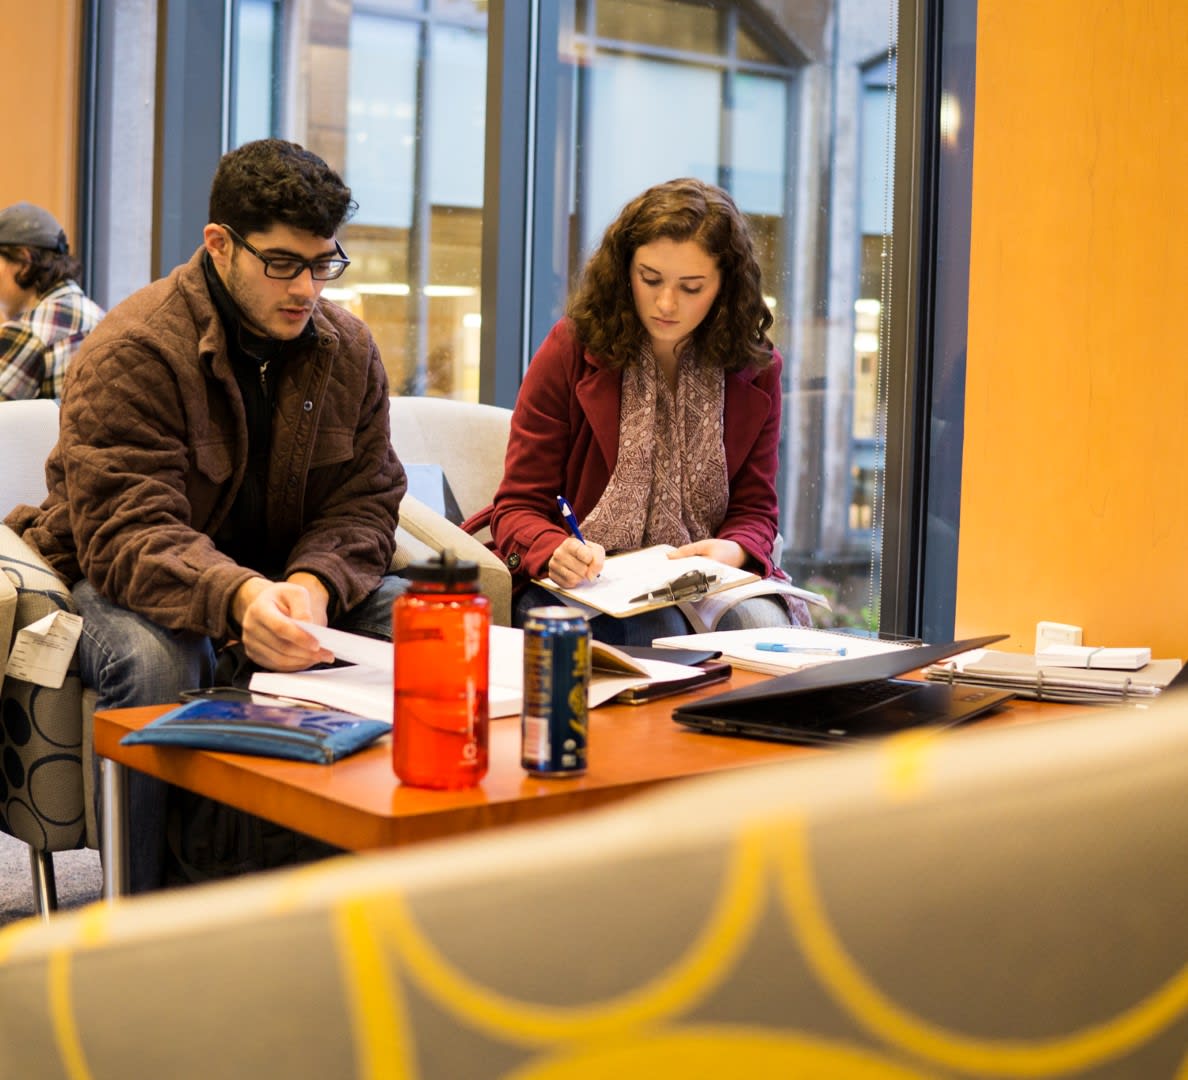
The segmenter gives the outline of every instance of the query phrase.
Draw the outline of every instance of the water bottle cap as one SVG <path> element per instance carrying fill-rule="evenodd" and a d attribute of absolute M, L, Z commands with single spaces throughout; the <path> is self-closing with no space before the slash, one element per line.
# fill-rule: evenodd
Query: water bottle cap
<path fill-rule="evenodd" d="M 451 586 L 475 583 L 479 576 L 479 566 L 475 561 L 457 559 L 452 550 L 446 549 L 438 555 L 426 560 L 411 563 L 402 571 L 402 575 L 412 582 L 427 582 Z"/>

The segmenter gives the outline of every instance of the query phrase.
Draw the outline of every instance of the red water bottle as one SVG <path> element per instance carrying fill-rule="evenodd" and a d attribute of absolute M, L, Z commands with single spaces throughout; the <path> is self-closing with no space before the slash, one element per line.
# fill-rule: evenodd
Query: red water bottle
<path fill-rule="evenodd" d="M 393 765 L 397 777 L 406 785 L 457 790 L 477 785 L 488 769 L 488 710 L 489 600 L 477 590 L 478 566 L 475 562 L 459 560 L 448 550 L 442 556 L 409 565 L 403 573 L 410 582 L 409 590 L 394 601 L 392 621 L 394 656 Z"/>

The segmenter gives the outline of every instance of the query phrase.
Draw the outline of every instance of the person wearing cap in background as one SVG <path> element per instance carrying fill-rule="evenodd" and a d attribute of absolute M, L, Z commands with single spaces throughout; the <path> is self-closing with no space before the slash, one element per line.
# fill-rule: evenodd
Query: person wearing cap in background
<path fill-rule="evenodd" d="M 48 211 L 24 201 L 0 210 L 0 320 L 0 394 L 0 401 L 37 398 L 60 398 L 67 367 L 83 341 L 104 315 L 104 310 L 84 293 L 77 280 L 82 270 L 79 260 L 70 254 L 66 234 L 56 219 Z"/>

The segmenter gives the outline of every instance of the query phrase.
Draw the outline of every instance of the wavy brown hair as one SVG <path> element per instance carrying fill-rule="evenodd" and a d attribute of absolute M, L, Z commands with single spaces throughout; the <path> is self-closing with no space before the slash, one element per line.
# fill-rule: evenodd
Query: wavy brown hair
<path fill-rule="evenodd" d="M 636 360 L 649 334 L 638 316 L 631 290 L 630 267 L 637 248 L 661 239 L 696 242 L 717 264 L 720 275 L 719 293 L 709 311 L 681 349 L 692 347 L 698 362 L 736 372 L 746 367 L 762 368 L 771 363 L 772 345 L 766 333 L 774 320 L 762 297 L 760 271 L 745 218 L 725 190 L 692 178 L 679 178 L 651 187 L 627 204 L 606 231 L 600 243 L 584 267 L 578 287 L 569 301 L 567 313 L 583 346 L 615 368 Z"/>
<path fill-rule="evenodd" d="M 332 237 L 357 208 L 350 191 L 338 174 L 320 157 L 296 143 L 280 139 L 266 138 L 243 144 L 222 156 L 213 178 L 209 198 L 209 222 L 230 226 L 242 236 L 281 224 L 325 238 Z"/>

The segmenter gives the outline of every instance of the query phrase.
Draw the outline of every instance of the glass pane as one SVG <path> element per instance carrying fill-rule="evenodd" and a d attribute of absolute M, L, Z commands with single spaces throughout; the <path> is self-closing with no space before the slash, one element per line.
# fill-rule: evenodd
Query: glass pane
<path fill-rule="evenodd" d="M 428 0 L 372 0 L 366 5 L 369 11 L 386 14 L 397 13 L 412 13 L 424 11 Z"/>
<path fill-rule="evenodd" d="M 889 213 L 894 142 L 893 34 L 899 0 L 799 0 L 794 4 L 676 0 L 541 0 L 540 25 L 556 27 L 556 39 L 543 41 L 537 104 L 548 121 L 535 129 L 535 146 L 503 144 L 503 151 L 535 158 L 533 190 L 501 192 L 501 199 L 531 201 L 528 247 L 530 321 L 563 310 L 566 290 L 604 228 L 624 203 L 652 183 L 689 174 L 727 186 L 751 221 L 774 321 L 772 335 L 785 360 L 784 429 L 779 480 L 783 565 L 794 580 L 832 595 L 834 614 L 814 613 L 820 622 L 876 627 L 886 415 L 883 397 Z M 478 398 L 487 51 L 486 8 L 480 0 L 310 0 L 290 8 L 283 88 L 245 69 L 239 79 L 237 138 L 271 116 L 276 133 L 308 145 L 344 172 L 360 207 L 342 239 L 354 262 L 331 294 L 366 318 L 378 341 L 395 391 Z M 247 21 L 268 6 L 245 0 L 239 5 L 241 38 L 263 62 L 265 36 Z M 511 353 L 484 362 L 518 368 L 521 356 Z M 534 118 L 512 117 L 511 126 L 531 133 Z M 497 314 L 516 322 L 522 311 Z"/>
<path fill-rule="evenodd" d="M 740 60 L 764 63 L 774 63 L 779 61 L 743 26 L 739 29 L 737 51 Z"/>
<path fill-rule="evenodd" d="M 739 74 L 734 82 L 735 104 L 733 114 L 730 168 L 732 181 L 731 192 L 738 205 L 748 214 L 783 217 L 787 188 L 787 171 L 785 161 L 773 153 L 772 131 L 784 133 L 788 128 L 787 109 L 789 86 L 787 80 L 775 77 Z"/>
<path fill-rule="evenodd" d="M 420 33 L 416 24 L 374 15 L 356 14 L 350 19 L 350 47 L 345 177 L 359 206 L 354 223 L 384 226 L 407 233 L 412 221 L 416 122 L 416 84 Z"/>
<path fill-rule="evenodd" d="M 712 183 L 717 179 L 718 127 L 716 123 L 690 124 L 640 123 L 640 101 L 661 100 L 684 114 L 711 117 L 718 113 L 721 89 L 719 77 L 711 70 L 661 61 L 595 53 L 589 65 L 589 91 L 585 107 L 590 131 L 583 152 L 591 161 L 608 163 L 585 188 L 584 205 L 575 209 L 582 224 L 582 252 L 572 252 L 577 257 L 590 250 L 624 204 L 656 180 L 679 176 L 693 176 Z"/>
<path fill-rule="evenodd" d="M 272 132 L 272 108 L 274 76 L 274 49 L 275 31 L 272 0 L 239 0 L 234 67 L 236 92 L 233 115 L 235 145 L 270 136 Z"/>
<path fill-rule="evenodd" d="M 432 98 L 446 115 L 439 128 L 446 137 L 432 139 L 429 169 L 431 207 L 429 261 L 427 286 L 428 347 L 425 370 L 419 374 L 415 392 L 478 401 L 479 378 L 479 341 L 481 294 L 481 248 L 484 158 L 486 57 L 487 44 L 485 32 L 443 26 L 432 31 Z"/>
<path fill-rule="evenodd" d="M 452 16 L 461 18 L 478 16 L 485 19 L 488 6 L 487 0 L 432 0 L 431 6 L 435 15 Z"/>
<path fill-rule="evenodd" d="M 597 0 L 592 5 L 596 13 L 596 35 L 605 38 L 622 38 L 634 44 L 696 52 L 716 52 L 721 17 L 716 5 L 709 3 L 687 3 L 682 0 Z"/>
<path fill-rule="evenodd" d="M 556 175 L 567 178 L 565 196 L 554 201 L 553 237 L 571 238 L 566 262 L 570 286 L 604 229 L 625 202 L 651 184 L 687 174 L 724 185 L 750 220 L 774 322 L 771 334 L 785 361 L 784 433 L 779 481 L 784 567 L 795 581 L 830 594 L 834 611 L 813 610 L 817 623 L 876 629 L 886 415 L 881 382 L 883 315 L 888 310 L 883 265 L 892 192 L 894 73 L 890 58 L 897 0 L 808 0 L 795 4 L 763 4 L 763 23 L 749 21 L 755 5 L 747 3 L 674 3 L 661 0 L 571 0 L 555 47 L 558 64 L 571 64 L 574 106 L 558 112 L 559 131 L 543 133 L 537 153 L 557 161 Z M 565 298 L 559 291 L 546 304 L 559 311 Z"/>
<path fill-rule="evenodd" d="M 286 62 L 293 75 L 274 110 L 285 119 L 278 134 L 308 146 L 341 171 L 359 207 L 339 237 L 352 259 L 350 270 L 322 293 L 365 319 L 378 343 L 393 393 L 425 393 L 477 400 L 486 74 L 485 3 L 384 0 L 355 4 L 334 0 L 315 0 L 293 8 L 292 51 Z M 260 108 L 267 91 L 255 84 L 240 87 L 236 108 Z"/>

